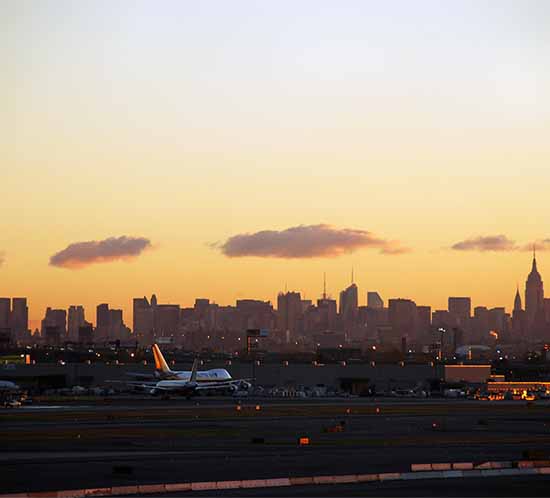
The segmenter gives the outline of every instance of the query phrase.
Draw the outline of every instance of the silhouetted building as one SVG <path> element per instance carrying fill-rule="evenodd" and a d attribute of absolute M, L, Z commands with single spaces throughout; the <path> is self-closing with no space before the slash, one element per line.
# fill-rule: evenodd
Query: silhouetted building
<path fill-rule="evenodd" d="M 58 333 L 57 334 L 59 338 L 58 342 L 65 339 L 66 335 L 67 325 L 67 311 L 63 309 L 53 309 L 48 306 L 44 319 L 42 320 L 41 329 L 43 337 L 46 333 L 46 329 L 49 329 L 50 339 L 55 335 L 52 329 L 57 329 Z M 47 336 L 46 338 L 47 342 L 48 340 Z"/>
<path fill-rule="evenodd" d="M 367 305 L 369 308 L 380 309 L 384 308 L 384 302 L 378 292 L 373 291 L 369 291 L 368 293 L 367 291 Z"/>
<path fill-rule="evenodd" d="M 152 340 L 154 329 L 154 322 L 153 309 L 146 297 L 141 298 L 133 298 L 133 332 L 136 336 L 137 340 L 141 342 L 149 342 Z"/>
<path fill-rule="evenodd" d="M 10 325 L 11 303 L 11 298 L 0 298 L 0 329 L 11 329 Z"/>
<path fill-rule="evenodd" d="M 358 302 L 358 290 L 356 284 L 353 283 L 340 293 L 340 313 L 342 324 L 346 330 L 352 329 L 357 320 Z"/>
<path fill-rule="evenodd" d="M 28 326 L 28 312 L 27 299 L 23 297 L 17 297 L 12 299 L 11 324 L 12 333 L 17 340 L 20 340 L 27 337 L 29 333 Z"/>
<path fill-rule="evenodd" d="M 525 292 L 525 308 L 527 319 L 527 324 L 529 336 L 532 338 L 540 333 L 540 329 L 544 327 L 544 293 L 543 282 L 540 274 L 538 271 L 536 258 L 534 255 L 533 259 L 531 271 L 527 278 Z"/>
<path fill-rule="evenodd" d="M 471 299 L 468 297 L 448 297 L 448 309 L 450 317 L 453 322 L 453 325 L 465 329 L 468 325 L 471 315 Z"/>
<path fill-rule="evenodd" d="M 522 307 L 522 302 L 518 287 L 515 297 L 512 318 L 512 323 L 513 339 L 524 339 L 527 329 L 527 323 L 526 314 Z"/>
<path fill-rule="evenodd" d="M 68 312 L 68 339 L 71 341 L 79 341 L 79 330 L 85 323 L 85 312 L 83 306 L 79 305 L 70 305 Z"/>
<path fill-rule="evenodd" d="M 285 337 L 287 343 L 298 331 L 298 325 L 303 315 L 301 295 L 299 292 L 287 292 L 285 293 L 279 293 L 277 300 L 277 329 L 289 335 Z"/>
<path fill-rule="evenodd" d="M 389 323 L 392 329 L 392 342 L 401 344 L 401 340 L 404 336 L 410 341 L 416 340 L 417 308 L 415 302 L 408 299 L 390 299 L 388 303 L 389 317 Z"/>
<path fill-rule="evenodd" d="M 93 327 L 91 323 L 86 322 L 79 327 L 78 334 L 78 342 L 85 344 L 90 344 L 94 342 L 94 338 Z"/>

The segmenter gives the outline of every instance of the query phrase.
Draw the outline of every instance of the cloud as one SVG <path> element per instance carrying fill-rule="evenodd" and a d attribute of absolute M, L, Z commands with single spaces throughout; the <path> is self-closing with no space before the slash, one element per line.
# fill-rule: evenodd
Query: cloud
<path fill-rule="evenodd" d="M 69 245 L 64 249 L 50 257 L 50 265 L 58 267 L 74 269 L 82 268 L 92 264 L 109 262 L 119 260 L 126 260 L 134 258 L 138 256 L 146 249 L 151 247 L 151 243 L 149 239 L 141 237 L 132 237 L 122 236 L 120 237 L 113 237 L 98 241 L 77 242 Z"/>
<path fill-rule="evenodd" d="M 223 254 L 229 257 L 239 257 L 252 256 L 268 258 L 298 258 L 335 257 L 364 248 L 376 248 L 383 254 L 400 254 L 409 250 L 400 246 L 397 241 L 389 241 L 376 237 L 368 231 L 345 228 L 340 229 L 324 224 L 317 225 L 302 225 L 279 231 L 269 230 L 235 235 L 229 238 L 222 244 L 215 244 L 214 247 L 218 248 Z"/>
<path fill-rule="evenodd" d="M 546 238 L 548 239 L 540 239 L 534 242 L 529 244 L 525 244 L 521 249 L 521 250 L 529 252 L 532 252 L 534 247 L 535 248 L 537 252 L 550 251 L 550 238 Z"/>
<path fill-rule="evenodd" d="M 515 242 L 504 235 L 495 235 L 493 236 L 479 236 L 481 237 L 467 239 L 454 244 L 451 248 L 455 250 L 466 251 L 479 251 L 483 252 L 492 251 L 500 252 L 518 250 Z"/>

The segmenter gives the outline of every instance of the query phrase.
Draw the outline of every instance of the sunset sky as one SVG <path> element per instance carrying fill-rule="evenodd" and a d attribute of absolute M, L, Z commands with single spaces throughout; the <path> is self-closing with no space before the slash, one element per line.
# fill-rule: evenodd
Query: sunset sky
<path fill-rule="evenodd" d="M 527 247 L 539 240 L 539 269 L 550 286 L 550 238 L 550 2 L 544 1 L 240 1 L 12 1 L 2 2 L 0 16 L 3 63 L 2 94 L 0 204 L 0 296 L 28 296 L 31 320 L 42 319 L 45 308 L 84 304 L 87 318 L 95 321 L 95 306 L 102 301 L 124 309 L 126 322 L 131 325 L 131 298 L 156 293 L 160 302 L 192 306 L 195 297 L 207 297 L 223 305 L 240 298 L 276 299 L 277 292 L 287 287 L 315 300 L 322 291 L 323 271 L 327 274 L 328 291 L 334 296 L 348 283 L 353 266 L 363 305 L 367 290 L 378 290 L 384 299 L 401 296 L 438 308 L 445 307 L 448 295 L 470 295 L 474 305 L 511 307 L 517 282 L 522 288 L 532 260 Z"/>

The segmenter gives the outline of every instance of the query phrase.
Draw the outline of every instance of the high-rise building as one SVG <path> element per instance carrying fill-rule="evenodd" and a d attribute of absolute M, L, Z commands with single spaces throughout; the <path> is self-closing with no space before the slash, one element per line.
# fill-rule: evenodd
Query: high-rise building
<path fill-rule="evenodd" d="M 98 328 L 109 327 L 110 323 L 109 305 L 105 303 L 101 303 L 96 308 L 96 327 Z"/>
<path fill-rule="evenodd" d="M 85 312 L 83 306 L 79 305 L 70 305 L 68 312 L 68 339 L 75 342 L 79 340 L 79 329 L 85 325 Z"/>
<path fill-rule="evenodd" d="M 46 332 L 47 328 L 51 336 L 55 335 L 59 340 L 63 340 L 66 336 L 67 326 L 67 311 L 64 309 L 53 309 L 48 307 L 41 325 L 42 335 L 45 336 Z M 55 329 L 58 332 L 54 332 Z"/>
<path fill-rule="evenodd" d="M 141 298 L 134 298 L 133 303 L 133 332 L 144 341 L 149 341 L 152 337 L 154 329 L 154 323 L 153 310 L 146 297 Z"/>
<path fill-rule="evenodd" d="M 527 325 L 530 337 L 534 335 L 541 324 L 539 322 L 544 319 L 544 291 L 542 278 L 537 268 L 536 255 L 533 256 L 532 268 L 526 282 L 525 293 L 525 308 L 527 319 Z"/>
<path fill-rule="evenodd" d="M 512 317 L 512 329 L 515 339 L 522 338 L 524 337 L 527 329 L 526 316 L 525 312 L 522 307 L 522 302 L 519 290 L 519 286 L 515 296 Z"/>
<path fill-rule="evenodd" d="M 12 330 L 16 338 L 22 338 L 23 335 L 28 333 L 28 312 L 27 299 L 23 297 L 16 297 L 12 299 L 11 326 Z"/>
<path fill-rule="evenodd" d="M 358 287 L 353 283 L 344 290 L 340 292 L 340 314 L 344 327 L 347 329 L 355 325 L 357 319 L 358 303 Z"/>
<path fill-rule="evenodd" d="M 0 298 L 0 329 L 9 329 L 11 324 L 10 316 L 11 314 L 11 298 Z"/>
<path fill-rule="evenodd" d="M 417 322 L 417 308 L 414 301 L 407 299 L 390 299 L 388 303 L 389 316 L 389 320 L 392 330 L 392 340 L 397 340 L 401 341 L 402 337 L 406 337 L 410 340 L 416 340 Z"/>
<path fill-rule="evenodd" d="M 373 291 L 369 291 L 368 293 L 367 291 L 367 305 L 369 308 L 382 309 L 384 306 L 384 302 L 378 292 Z"/>
<path fill-rule="evenodd" d="M 454 326 L 457 326 L 463 329 L 467 327 L 471 316 L 471 297 L 448 297 L 448 309 L 450 316 Z"/>
<path fill-rule="evenodd" d="M 303 315 L 301 295 L 299 292 L 288 292 L 284 293 L 279 293 L 277 300 L 277 327 L 279 330 L 284 332 L 289 331 L 289 336 L 296 333 L 298 326 L 298 322 Z"/>

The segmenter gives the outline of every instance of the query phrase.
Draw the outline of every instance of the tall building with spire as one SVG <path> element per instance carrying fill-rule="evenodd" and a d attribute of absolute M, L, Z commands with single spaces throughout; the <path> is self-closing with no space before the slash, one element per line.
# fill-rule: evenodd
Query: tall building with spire
<path fill-rule="evenodd" d="M 522 302 L 519 290 L 519 285 L 518 285 L 515 296 L 512 317 L 512 328 L 514 339 L 519 339 L 525 336 L 526 330 L 526 314 L 522 306 Z"/>
<path fill-rule="evenodd" d="M 528 331 L 531 336 L 535 333 L 538 327 L 540 318 L 544 316 L 544 291 L 542 278 L 537 268 L 536 255 L 534 251 L 533 257 L 532 268 L 526 282 L 525 295 L 525 307 Z"/>

